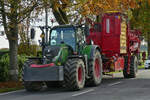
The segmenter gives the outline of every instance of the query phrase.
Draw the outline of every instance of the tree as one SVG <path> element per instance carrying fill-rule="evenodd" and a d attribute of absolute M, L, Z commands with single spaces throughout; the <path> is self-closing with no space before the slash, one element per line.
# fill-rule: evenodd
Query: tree
<path fill-rule="evenodd" d="M 133 16 L 131 20 L 131 24 L 133 28 L 140 29 L 142 32 L 142 34 L 148 42 L 148 55 L 150 55 L 150 16 L 149 18 L 150 14 L 150 0 L 141 0 L 139 3 L 139 8 L 134 9 L 132 12 Z"/>
<path fill-rule="evenodd" d="M 137 0 L 49 0 L 49 1 L 51 5 L 52 10 L 53 8 L 53 13 L 58 23 L 61 24 L 71 23 L 77 22 L 77 23 L 83 19 L 87 18 L 88 17 L 94 21 L 95 21 L 96 18 L 100 18 L 94 16 L 99 16 L 104 13 L 108 11 L 115 11 L 124 12 L 128 10 L 130 8 L 136 8 L 138 7 L 138 3 Z"/>
<path fill-rule="evenodd" d="M 0 17 L 2 21 L 2 25 L 4 26 L 4 30 L 9 42 L 9 51 L 10 51 L 9 53 L 10 57 L 9 55 L 10 61 L 10 73 L 12 80 L 17 80 L 17 73 L 18 75 L 17 66 L 18 68 L 17 59 L 18 42 L 18 25 L 28 17 L 29 17 L 32 11 L 41 7 L 43 2 L 42 2 L 38 0 L 0 0 Z"/>

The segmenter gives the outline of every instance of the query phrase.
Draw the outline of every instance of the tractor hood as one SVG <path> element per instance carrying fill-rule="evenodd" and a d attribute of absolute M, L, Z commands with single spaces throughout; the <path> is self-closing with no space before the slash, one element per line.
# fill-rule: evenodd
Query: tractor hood
<path fill-rule="evenodd" d="M 51 63 L 53 59 L 53 58 L 57 56 L 58 55 L 61 48 L 60 46 L 46 46 L 44 49 L 44 56 L 46 56 L 46 58 L 50 60 Z"/>
<path fill-rule="evenodd" d="M 64 63 L 66 60 L 69 54 L 68 47 L 66 44 L 62 44 L 60 45 L 50 46 L 46 46 L 44 50 L 44 56 L 46 57 L 46 61 L 45 64 L 52 63 L 52 62 L 56 64 L 56 65 L 60 65 Z"/>

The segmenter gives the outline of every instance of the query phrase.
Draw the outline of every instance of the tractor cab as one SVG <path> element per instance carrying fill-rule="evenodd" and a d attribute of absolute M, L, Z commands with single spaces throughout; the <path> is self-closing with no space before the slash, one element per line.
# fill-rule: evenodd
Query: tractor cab
<path fill-rule="evenodd" d="M 71 46 L 75 51 L 76 45 L 75 32 L 76 32 L 74 28 L 74 27 L 71 26 L 67 27 L 68 26 L 64 27 L 59 27 L 58 26 L 54 27 L 53 29 L 51 29 L 49 41 L 51 46 L 62 45 L 60 44 L 65 44 Z"/>
<path fill-rule="evenodd" d="M 63 26 L 56 26 L 51 29 L 50 33 L 49 42 L 50 46 L 59 46 L 63 44 L 64 44 L 70 47 L 70 49 L 71 47 L 73 51 L 78 52 L 79 46 L 80 45 L 81 45 L 85 44 L 86 40 L 86 37 L 84 33 L 85 32 L 85 28 L 81 26 L 65 25 Z"/>
<path fill-rule="evenodd" d="M 49 38 L 49 43 L 45 43 L 49 45 L 47 45 L 44 47 L 43 52 L 44 58 L 48 60 L 44 60 L 44 62 L 42 63 L 46 64 L 51 62 L 55 62 L 56 63 L 61 62 L 62 64 L 66 61 L 68 56 L 71 56 L 76 54 L 80 54 L 80 48 L 81 50 L 84 45 L 85 45 L 86 41 L 86 37 L 84 33 L 85 33 L 85 27 L 82 26 L 84 25 L 79 26 L 69 25 L 60 25 L 62 26 L 57 26 L 53 27 L 50 31 Z M 65 55 L 61 60 L 60 58 L 63 56 L 61 55 Z M 59 59 L 60 61 L 58 61 L 58 57 Z"/>

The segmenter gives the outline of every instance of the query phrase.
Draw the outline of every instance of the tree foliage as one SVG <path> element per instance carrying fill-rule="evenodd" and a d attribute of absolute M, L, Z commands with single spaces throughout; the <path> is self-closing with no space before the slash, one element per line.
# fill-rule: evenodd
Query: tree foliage
<path fill-rule="evenodd" d="M 37 10 L 43 7 L 46 1 L 44 0 L 41 1 L 37 0 L 0 0 L 0 17 L 2 21 L 2 25 L 4 26 L 4 30 L 9 42 L 9 46 L 10 54 L 9 52 L 10 56 L 9 55 L 10 59 L 10 72 L 12 75 L 12 79 L 15 80 L 17 79 L 17 71 L 18 73 L 17 69 L 18 63 L 16 62 L 18 62 L 17 58 L 18 46 L 18 36 L 19 30 L 18 25 L 22 22 L 27 18 L 31 16 L 29 15 L 33 12 L 31 11 Z"/>
<path fill-rule="evenodd" d="M 140 29 L 142 31 L 142 35 L 146 38 L 143 38 L 147 41 L 148 45 L 148 55 L 150 55 L 150 16 L 149 18 L 150 14 L 150 0 L 141 0 L 140 4 L 139 5 L 140 7 L 133 10 L 132 12 L 133 16 L 131 20 L 131 24 L 133 28 Z"/>
<path fill-rule="evenodd" d="M 131 20 L 132 27 L 142 30 L 143 35 L 146 37 L 147 33 L 150 32 L 150 27 L 149 29 L 150 25 L 150 16 L 149 18 L 150 14 L 150 1 L 148 0 L 142 0 L 141 4 L 140 2 L 140 7 L 133 10 L 132 12 L 133 16 Z"/>
<path fill-rule="evenodd" d="M 51 7 L 53 10 L 53 12 L 57 21 L 61 24 L 63 24 L 73 22 L 79 21 L 85 17 L 88 17 L 92 19 L 95 19 L 94 16 L 97 16 L 102 14 L 108 11 L 114 11 L 125 12 L 129 10 L 127 9 L 132 9 L 137 8 L 139 7 L 138 3 L 142 0 L 49 0 L 50 4 L 52 5 Z"/>
<path fill-rule="evenodd" d="M 30 16 L 31 12 L 35 9 L 39 9 L 41 7 L 41 3 L 36 0 L 0 0 L 0 15 L 2 16 L 1 19 L 2 17 L 2 22 L 5 29 L 5 33 L 7 34 L 8 39 L 16 39 L 12 37 L 14 36 L 10 36 L 13 34 L 11 34 L 12 32 L 11 28 L 14 27 L 16 27 L 16 23 L 18 25 L 20 23 L 25 19 Z"/>

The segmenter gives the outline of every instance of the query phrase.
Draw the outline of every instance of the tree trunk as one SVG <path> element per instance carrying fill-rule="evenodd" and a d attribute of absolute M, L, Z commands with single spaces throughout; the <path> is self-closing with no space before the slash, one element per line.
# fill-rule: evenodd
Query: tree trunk
<path fill-rule="evenodd" d="M 18 78 L 18 64 L 17 61 L 18 63 L 17 54 L 18 49 L 17 51 L 18 47 L 18 41 L 16 40 L 9 40 L 9 49 L 10 53 L 9 51 L 10 65 L 10 70 L 11 80 L 17 80 Z"/>
<path fill-rule="evenodd" d="M 18 61 L 17 57 L 18 51 L 18 28 L 17 24 L 13 23 L 15 24 L 13 26 L 15 27 L 11 28 L 11 34 L 9 38 L 8 37 L 9 41 L 9 49 L 10 53 L 9 51 L 9 56 L 10 60 L 9 58 L 10 66 L 10 70 L 11 80 L 17 81 L 18 79 Z"/>

